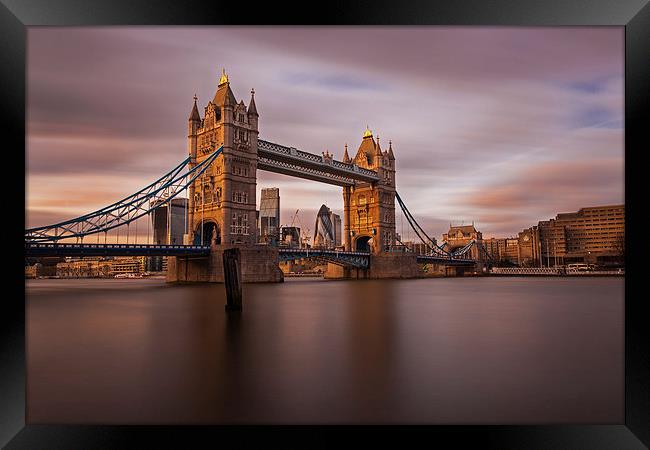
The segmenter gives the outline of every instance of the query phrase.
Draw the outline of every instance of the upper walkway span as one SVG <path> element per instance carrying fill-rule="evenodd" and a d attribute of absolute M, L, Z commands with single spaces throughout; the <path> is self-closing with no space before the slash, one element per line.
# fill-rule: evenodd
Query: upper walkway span
<path fill-rule="evenodd" d="M 360 167 L 354 164 L 348 164 L 325 156 L 321 156 L 259 139 L 258 144 L 258 169 L 340 186 L 353 186 L 355 181 L 372 183 L 380 180 L 376 171 Z"/>

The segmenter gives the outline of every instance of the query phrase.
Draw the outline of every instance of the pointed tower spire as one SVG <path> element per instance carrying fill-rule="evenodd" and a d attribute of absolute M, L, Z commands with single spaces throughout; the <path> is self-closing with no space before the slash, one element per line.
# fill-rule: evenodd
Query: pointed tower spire
<path fill-rule="evenodd" d="M 196 93 L 193 98 L 194 100 L 193 106 L 189 117 L 189 121 L 201 121 L 197 106 L 197 99 Z"/>
<path fill-rule="evenodd" d="M 222 74 L 218 86 L 217 91 L 212 102 L 216 105 L 221 106 L 235 106 L 237 103 L 233 93 L 230 87 L 229 80 L 227 74 L 225 73 L 225 69 L 222 69 Z"/>
<path fill-rule="evenodd" d="M 388 153 L 389 160 L 395 160 L 395 159 L 392 148 L 392 141 L 389 140 L 389 144 Z"/>
<path fill-rule="evenodd" d="M 351 160 L 348 154 L 348 146 L 346 142 L 345 144 L 345 148 L 343 158 L 343 162 L 347 164 L 348 164 L 352 161 Z"/>
<path fill-rule="evenodd" d="M 228 77 L 225 71 L 225 68 L 222 68 L 222 74 L 220 78 L 218 86 L 220 86 L 224 84 L 229 83 Z"/>
<path fill-rule="evenodd" d="M 252 115 L 259 116 L 258 111 L 257 113 L 256 105 L 254 99 L 255 90 L 251 88 L 251 99 L 248 108 L 248 115 Z"/>
<path fill-rule="evenodd" d="M 374 151 L 374 156 L 379 157 L 383 156 L 382 155 L 382 154 L 379 141 L 380 141 L 380 138 L 378 134 L 377 137 L 375 148 Z"/>

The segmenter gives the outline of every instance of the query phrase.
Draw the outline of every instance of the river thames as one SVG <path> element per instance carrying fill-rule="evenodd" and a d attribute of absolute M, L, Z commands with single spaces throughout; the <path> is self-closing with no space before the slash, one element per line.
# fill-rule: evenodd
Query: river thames
<path fill-rule="evenodd" d="M 171 285 L 156 279 L 129 279 L 26 280 L 27 423 L 159 423 L 169 424 L 210 423 L 418 423 L 437 424 L 622 423 L 624 419 L 624 277 L 574 278 L 469 277 L 408 280 L 326 281 L 320 279 L 290 278 L 279 284 L 248 284 L 243 287 L 243 314 L 226 314 L 223 284 Z"/>

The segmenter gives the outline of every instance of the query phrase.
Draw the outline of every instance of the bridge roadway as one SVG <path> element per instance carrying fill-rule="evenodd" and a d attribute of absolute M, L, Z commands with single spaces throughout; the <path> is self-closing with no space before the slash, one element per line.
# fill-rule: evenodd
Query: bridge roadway
<path fill-rule="evenodd" d="M 433 255 L 417 255 L 417 263 L 426 263 L 443 264 L 449 266 L 471 266 L 475 265 L 477 261 L 472 259 L 463 258 L 457 257 L 449 257 Z"/>
<path fill-rule="evenodd" d="M 210 252 L 210 246 L 178 245 L 134 244 L 62 244 L 40 243 L 25 243 L 25 256 L 139 256 L 207 256 Z"/>
<path fill-rule="evenodd" d="M 90 256 L 180 256 L 184 257 L 193 256 L 208 256 L 210 252 L 210 246 L 180 245 L 137 244 L 63 244 L 41 243 L 25 243 L 25 256 L 33 257 L 44 256 L 75 256 L 79 257 Z M 278 248 L 280 262 L 308 258 L 316 258 L 341 265 L 347 265 L 362 268 L 368 268 L 370 263 L 370 253 L 364 252 L 349 252 L 337 250 L 319 249 L 306 249 Z M 476 262 L 470 259 L 450 258 L 438 256 L 417 255 L 417 263 L 432 263 L 457 266 L 472 265 Z"/>
<path fill-rule="evenodd" d="M 280 261 L 289 261 L 301 259 L 314 258 L 340 265 L 346 265 L 366 269 L 369 267 L 370 257 L 370 253 L 366 252 L 349 252 L 337 250 L 306 248 L 278 248 Z"/>

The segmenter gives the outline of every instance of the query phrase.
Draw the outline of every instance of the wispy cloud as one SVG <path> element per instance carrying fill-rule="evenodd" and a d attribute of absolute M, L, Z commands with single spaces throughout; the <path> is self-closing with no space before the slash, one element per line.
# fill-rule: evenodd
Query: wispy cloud
<path fill-rule="evenodd" d="M 357 90 L 366 91 L 375 91 L 386 87 L 378 83 L 355 77 L 344 73 L 334 74 L 327 74 L 304 72 L 291 72 L 284 75 L 284 80 L 291 85 L 303 85 L 314 86 L 333 91 L 353 91 Z"/>

